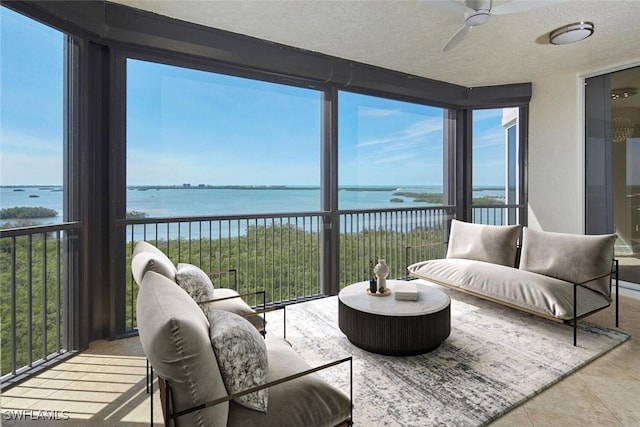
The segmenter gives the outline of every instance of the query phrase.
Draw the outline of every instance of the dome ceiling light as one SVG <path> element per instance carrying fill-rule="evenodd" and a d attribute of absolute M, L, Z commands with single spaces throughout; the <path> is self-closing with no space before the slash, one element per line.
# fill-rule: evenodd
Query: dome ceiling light
<path fill-rule="evenodd" d="M 552 31 L 549 36 L 550 43 L 556 45 L 561 45 L 568 44 L 583 40 L 592 35 L 594 31 L 594 25 L 592 22 L 584 21 L 570 24 L 558 28 Z"/>

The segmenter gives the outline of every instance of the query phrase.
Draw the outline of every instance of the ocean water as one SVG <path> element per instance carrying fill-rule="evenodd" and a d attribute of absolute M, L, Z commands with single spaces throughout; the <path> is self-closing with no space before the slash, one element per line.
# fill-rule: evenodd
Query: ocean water
<path fill-rule="evenodd" d="M 306 188 L 302 187 L 254 188 L 243 187 L 241 188 L 127 188 L 127 211 L 145 212 L 148 217 L 156 218 L 256 214 L 282 213 L 289 212 L 320 212 L 320 190 L 316 188 Z M 442 193 L 442 186 L 390 186 L 382 190 L 378 186 L 375 191 L 360 186 L 356 191 L 343 188 L 339 191 L 339 210 L 399 208 L 434 206 L 434 204 L 422 202 L 414 202 L 410 197 L 401 197 L 402 203 L 392 202 L 391 198 L 398 198 L 394 193 L 401 191 L 419 193 Z M 63 194 L 61 187 L 0 187 L 0 209 L 23 206 L 30 207 L 44 207 L 56 210 L 59 214 L 54 218 L 45 218 L 34 221 L 40 224 L 55 224 L 63 221 Z M 474 197 L 490 196 L 503 197 L 503 190 L 496 187 L 474 190 Z M 15 223 L 10 219 L 4 219 L 1 223 Z"/>

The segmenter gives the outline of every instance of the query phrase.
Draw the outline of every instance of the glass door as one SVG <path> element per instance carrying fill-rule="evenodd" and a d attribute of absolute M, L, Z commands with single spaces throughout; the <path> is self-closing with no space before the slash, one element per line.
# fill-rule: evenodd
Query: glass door
<path fill-rule="evenodd" d="M 625 281 L 640 284 L 640 92 L 640 66 L 630 69 L 621 71 L 611 74 L 611 133 L 612 149 L 611 153 L 612 167 L 613 218 L 614 230 L 618 235 L 616 246 L 616 256 L 620 263 L 620 278 Z"/>

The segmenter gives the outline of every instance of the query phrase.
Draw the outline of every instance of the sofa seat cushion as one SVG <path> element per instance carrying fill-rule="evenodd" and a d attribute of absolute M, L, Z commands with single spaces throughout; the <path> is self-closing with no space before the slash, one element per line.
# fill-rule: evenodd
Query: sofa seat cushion
<path fill-rule="evenodd" d="M 504 302 L 510 305 L 560 320 L 569 320 L 573 318 L 573 284 L 551 277 L 519 269 L 478 261 L 463 259 L 441 259 L 420 262 L 407 267 L 411 276 L 464 290 L 477 295 Z M 577 293 L 578 305 L 578 317 L 597 309 L 608 306 L 610 302 L 601 294 L 579 286 Z"/>
<path fill-rule="evenodd" d="M 521 228 L 519 225 L 505 226 L 489 225 L 469 223 L 453 219 L 451 223 L 451 228 L 446 258 L 459 258 L 475 260 L 510 266 L 515 266 L 517 250 L 517 241 L 519 237 Z"/>
<path fill-rule="evenodd" d="M 267 413 L 256 412 L 231 401 L 229 408 L 229 416 L 228 425 L 236 425 L 246 427 L 295 427 L 336 426 L 350 417 L 350 401 L 346 395 L 323 380 L 317 374 L 311 374 L 269 388 L 269 404 Z M 269 368 L 267 379 L 273 381 L 309 369 L 309 365 L 300 358 L 286 341 L 269 333 L 266 340 Z M 328 369 L 340 369 L 339 365 Z"/>
<path fill-rule="evenodd" d="M 145 274 L 140 285 L 136 307 L 139 336 L 144 353 L 157 373 L 170 382 L 174 392 L 175 407 L 177 411 L 189 408 L 227 395 L 209 337 L 209 323 L 200 309 L 190 296 L 172 281 L 160 274 L 150 271 Z M 228 403 L 224 403 L 180 417 L 180 425 L 208 427 L 223 427 L 227 426 Z"/>

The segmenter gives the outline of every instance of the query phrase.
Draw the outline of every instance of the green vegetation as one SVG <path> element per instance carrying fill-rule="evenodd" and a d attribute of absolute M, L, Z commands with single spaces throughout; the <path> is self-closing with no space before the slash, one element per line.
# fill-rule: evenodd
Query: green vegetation
<path fill-rule="evenodd" d="M 11 208 L 7 208 L 0 210 L 0 219 L 20 219 L 43 218 L 56 217 L 58 213 L 56 210 L 51 209 L 43 207 L 13 207 Z"/>
<path fill-rule="evenodd" d="M 390 201 L 392 203 L 403 203 L 404 201 L 404 199 L 395 197 L 393 198 L 391 198 Z"/>
<path fill-rule="evenodd" d="M 237 290 L 242 293 L 265 289 L 267 303 L 299 299 L 320 294 L 320 236 L 303 228 L 285 224 L 266 226 L 252 226 L 239 238 L 149 240 L 176 262 L 187 262 L 197 265 L 209 274 L 234 268 L 237 272 Z M 37 234 L 32 237 L 3 238 L 0 244 L 0 346 L 2 350 L 0 365 L 0 376 L 11 372 L 12 334 L 15 333 L 16 369 L 41 359 L 44 345 L 46 354 L 57 352 L 57 341 L 64 347 L 64 281 L 63 276 L 65 255 L 59 256 L 54 235 Z M 422 259 L 442 257 L 442 230 L 417 228 L 408 231 L 392 232 L 379 228 L 340 235 L 339 287 L 368 278 L 371 273 L 371 262 L 379 258 L 386 258 L 393 277 L 403 277 L 407 264 Z M 135 305 L 138 289 L 132 278 L 130 268 L 134 243 L 128 241 L 126 251 L 126 293 L 116 300 L 126 305 L 126 328 L 132 329 L 136 326 Z M 215 287 L 236 287 L 232 274 L 210 274 Z M 437 243 L 429 249 L 419 248 L 410 253 L 410 260 L 406 259 L 406 246 L 417 246 L 431 242 Z M 15 326 L 12 325 L 12 296 L 15 295 Z M 246 298 L 250 305 L 262 304 L 261 298 Z M 15 278 L 14 295 L 12 291 L 12 277 Z"/>
<path fill-rule="evenodd" d="M 290 225 L 250 226 L 244 236 L 230 238 L 185 240 L 149 240 L 172 259 L 173 263 L 184 262 L 195 264 L 208 273 L 223 272 L 233 269 L 237 271 L 238 292 L 244 293 L 265 289 L 267 303 L 285 301 L 319 294 L 321 290 L 320 277 L 320 237 L 317 232 L 312 232 Z M 371 275 L 371 261 L 383 258 L 387 259 L 393 277 L 403 277 L 406 273 L 406 265 L 421 259 L 442 258 L 442 230 L 417 227 L 409 231 L 393 232 L 380 229 L 340 234 L 339 286 L 343 287 L 354 282 L 364 280 Z M 128 317 L 127 327 L 133 328 L 136 324 L 134 307 L 138 289 L 130 273 L 130 257 L 134 244 L 130 242 L 127 247 L 126 274 L 128 285 L 126 300 Z M 234 287 L 233 274 L 216 274 L 210 276 L 215 287 Z M 421 248 L 409 254 L 410 260 L 406 260 L 406 246 L 416 246 L 433 242 L 440 244 L 427 249 Z M 253 306 L 262 301 L 251 297 L 246 301 Z"/>
<path fill-rule="evenodd" d="M 146 213 L 142 211 L 138 211 L 132 210 L 134 211 L 128 211 L 126 214 L 126 218 L 129 219 L 140 219 L 148 217 L 147 213 Z"/>
<path fill-rule="evenodd" d="M 26 365 L 30 358 L 33 362 L 41 359 L 44 345 L 47 355 L 57 351 L 57 341 L 62 342 L 63 314 L 58 315 L 58 307 L 63 307 L 62 299 L 63 293 L 62 289 L 58 289 L 58 283 L 62 284 L 63 257 L 57 257 L 57 249 L 55 239 L 47 237 L 45 245 L 44 234 L 38 234 L 29 239 L 25 236 L 16 237 L 14 245 L 11 238 L 2 239 L 0 246 L 0 289 L 2 297 L 0 301 L 0 345 L 2 352 L 0 375 L 5 375 L 11 371 L 12 331 L 16 336 L 16 369 Z M 15 296 L 15 331 L 11 324 L 12 312 L 11 300 Z M 15 276 L 15 294 L 12 293 L 11 278 Z M 29 330 L 31 334 L 31 355 L 28 347 Z M 12 259 L 15 255 L 15 271 L 13 271 Z"/>
<path fill-rule="evenodd" d="M 477 198 L 473 198 L 473 205 L 497 205 L 504 204 L 504 201 L 496 197 L 490 196 L 482 196 L 484 197 Z"/>
<path fill-rule="evenodd" d="M 412 198 L 413 202 L 426 203 L 441 205 L 443 204 L 443 193 L 431 193 L 409 192 L 394 192 L 393 196 Z M 477 198 L 473 198 L 472 203 L 475 205 L 499 205 L 505 203 L 499 197 L 491 196 L 484 196 Z"/>
<path fill-rule="evenodd" d="M 412 198 L 414 202 L 419 202 L 435 204 L 443 204 L 443 193 L 431 193 L 409 192 L 394 192 L 392 196 L 397 196 L 409 198 Z"/>

